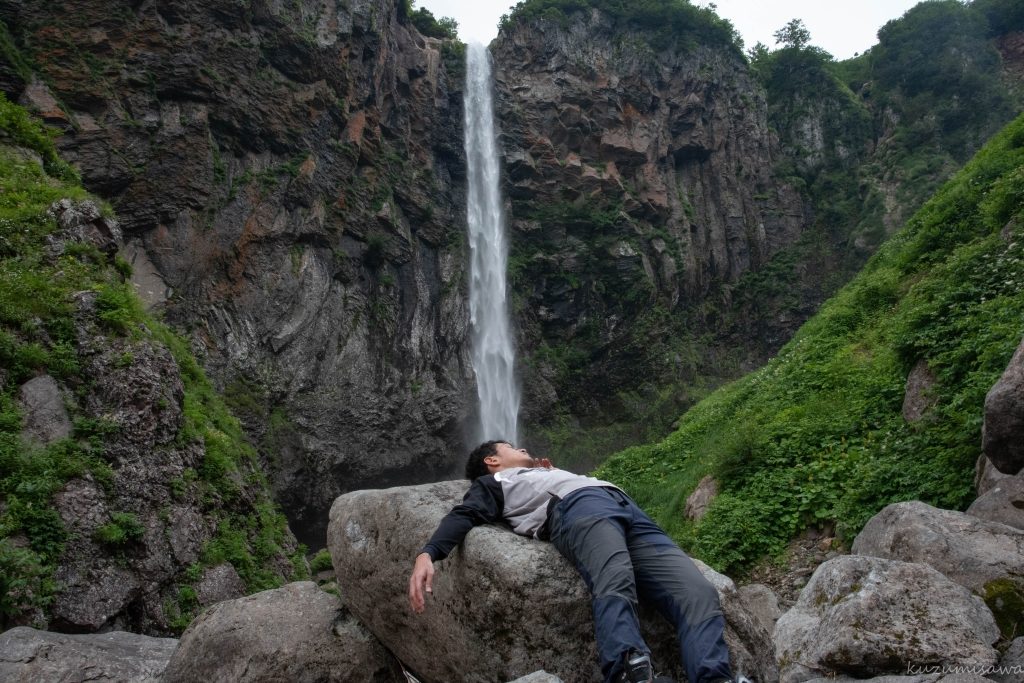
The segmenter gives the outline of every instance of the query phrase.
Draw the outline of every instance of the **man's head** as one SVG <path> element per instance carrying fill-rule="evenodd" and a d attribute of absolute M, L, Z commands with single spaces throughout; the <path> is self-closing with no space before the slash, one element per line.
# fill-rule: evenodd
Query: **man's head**
<path fill-rule="evenodd" d="M 525 449 L 515 449 L 508 441 L 498 440 L 484 442 L 471 452 L 467 461 L 465 473 L 467 479 L 474 480 L 479 477 L 512 467 L 532 467 L 536 464 L 534 460 Z"/>

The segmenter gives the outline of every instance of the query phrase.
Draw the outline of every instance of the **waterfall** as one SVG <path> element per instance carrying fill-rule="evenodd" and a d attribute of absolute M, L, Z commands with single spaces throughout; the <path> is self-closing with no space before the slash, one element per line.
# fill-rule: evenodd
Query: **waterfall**
<path fill-rule="evenodd" d="M 489 52 L 482 44 L 469 44 L 467 48 L 467 70 L 464 100 L 465 112 L 465 146 L 468 164 L 468 223 L 471 258 L 470 275 L 470 308 L 472 332 L 472 359 L 478 387 L 480 422 L 477 435 L 479 441 L 500 438 L 516 443 L 517 421 L 520 398 L 514 375 L 514 347 L 509 321 L 506 291 L 506 273 L 508 249 L 502 200 L 500 192 L 500 163 L 492 91 L 492 81 Z"/>

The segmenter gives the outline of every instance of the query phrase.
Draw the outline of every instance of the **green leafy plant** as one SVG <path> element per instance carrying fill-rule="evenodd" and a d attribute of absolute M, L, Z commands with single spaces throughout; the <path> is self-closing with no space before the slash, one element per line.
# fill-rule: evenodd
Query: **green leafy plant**
<path fill-rule="evenodd" d="M 1003 371 L 1024 333 L 1024 188 L 1019 175 L 1024 162 L 1024 115 L 1001 132 L 871 259 L 863 271 L 827 303 L 764 368 L 720 389 L 682 416 L 679 429 L 661 442 L 623 450 L 599 468 L 596 475 L 624 485 L 681 543 L 723 571 L 739 571 L 766 555 L 776 554 L 807 526 L 834 523 L 843 539 L 851 540 L 868 519 L 889 503 L 915 498 L 943 508 L 962 509 L 973 497 L 973 468 L 980 441 L 984 395 Z M 937 378 L 930 412 L 920 422 L 908 423 L 901 414 L 907 374 L 919 362 L 925 362 Z M 704 518 L 697 524 L 684 521 L 681 506 L 705 474 L 715 474 L 722 489 Z"/>
<path fill-rule="evenodd" d="M 94 536 L 98 542 L 123 549 L 131 543 L 140 541 L 146 529 L 135 514 L 128 512 L 112 512 L 111 521 L 97 529 Z"/>

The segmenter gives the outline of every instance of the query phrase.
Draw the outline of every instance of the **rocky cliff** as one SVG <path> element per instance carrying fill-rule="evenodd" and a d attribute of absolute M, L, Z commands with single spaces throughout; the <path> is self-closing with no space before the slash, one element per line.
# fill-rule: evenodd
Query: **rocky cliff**
<path fill-rule="evenodd" d="M 465 343 L 468 321 L 464 299 L 464 165 L 461 129 L 461 45 L 419 35 L 396 0 L 158 2 L 79 0 L 48 2 L 5 0 L 0 9 L 12 37 L 5 49 L 4 89 L 64 131 L 57 143 L 62 154 L 80 170 L 86 187 L 111 201 L 121 219 L 138 286 L 172 323 L 190 332 L 197 351 L 258 445 L 297 536 L 313 545 L 322 544 L 327 508 L 337 493 L 369 485 L 429 480 L 450 472 L 473 389 Z"/>
<path fill-rule="evenodd" d="M 307 574 L 306 563 L 275 504 L 255 454 L 182 340 L 147 314 L 124 279 L 130 268 L 115 255 L 121 234 L 117 222 L 82 190 L 72 169 L 59 160 L 47 133 L 20 108 L 0 98 L 0 627 L 29 623 L 67 632 L 88 632 L 118 628 L 160 633 L 181 631 L 199 607 Z"/>
<path fill-rule="evenodd" d="M 495 45 L 513 228 L 511 270 L 518 307 L 530 436 L 562 453 L 604 452 L 668 432 L 668 424 L 710 384 L 733 378 L 767 360 L 956 169 L 1019 110 L 1021 99 L 1017 51 L 1019 18 L 1007 4 L 922 3 L 879 31 L 880 42 L 863 56 L 841 62 L 811 45 L 791 45 L 772 52 L 759 45 L 745 61 L 727 21 L 685 2 L 625 4 L 611 0 L 572 2 L 530 0 L 518 4 L 504 21 Z"/>
<path fill-rule="evenodd" d="M 682 35 L 667 42 L 655 40 L 655 31 L 638 28 L 595 9 L 553 18 L 518 16 L 507 22 L 494 45 L 512 220 L 512 272 L 527 369 L 526 383 L 534 422 L 557 402 L 561 411 L 589 417 L 591 422 L 628 417 L 622 395 L 633 390 L 643 395 L 706 370 L 702 308 L 729 307 L 729 289 L 746 273 L 763 267 L 774 253 L 798 240 L 808 219 L 800 195 L 774 170 L 783 157 L 768 122 L 764 92 L 734 45 L 710 35 Z"/>

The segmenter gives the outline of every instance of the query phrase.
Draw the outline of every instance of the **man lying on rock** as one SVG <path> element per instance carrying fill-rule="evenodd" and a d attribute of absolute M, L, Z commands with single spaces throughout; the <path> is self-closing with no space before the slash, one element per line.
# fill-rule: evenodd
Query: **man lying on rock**
<path fill-rule="evenodd" d="M 432 592 L 433 562 L 445 559 L 475 525 L 505 520 L 516 533 L 550 541 L 578 570 L 591 592 L 597 645 L 605 683 L 655 682 L 649 649 L 641 636 L 637 613 L 637 593 L 651 599 L 676 630 L 684 666 L 690 683 L 732 682 L 728 651 L 724 638 L 724 619 L 715 588 L 707 581 L 687 555 L 619 488 L 605 481 L 554 468 L 548 459 L 533 459 L 525 449 L 517 449 L 505 441 L 487 441 L 471 452 L 465 474 L 473 482 L 462 502 L 447 514 L 417 558 L 409 583 L 409 600 L 414 613 L 425 611 L 425 594 Z"/>

